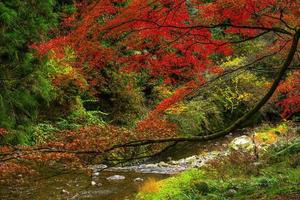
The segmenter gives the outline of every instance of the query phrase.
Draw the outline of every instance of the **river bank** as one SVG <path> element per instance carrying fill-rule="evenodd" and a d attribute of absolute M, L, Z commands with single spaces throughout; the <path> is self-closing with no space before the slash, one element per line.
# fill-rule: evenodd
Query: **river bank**
<path fill-rule="evenodd" d="M 29 182 L 23 185 L 18 186 L 13 184 L 0 187 L 0 195 L 1 199 L 10 200 L 18 199 L 27 200 L 49 200 L 72 199 L 111 200 L 134 199 L 136 194 L 140 191 L 144 191 L 140 197 L 152 199 L 146 195 L 143 187 L 147 186 L 149 179 L 154 183 L 162 183 L 161 188 L 169 180 L 168 177 L 175 177 L 175 181 L 186 174 L 197 177 L 199 173 L 192 170 L 204 168 L 213 163 L 217 163 L 232 154 L 238 157 L 243 155 L 232 153 L 243 152 L 247 153 L 251 165 L 255 162 L 259 165 L 259 161 L 251 160 L 256 153 L 262 154 L 269 147 L 284 139 L 286 141 L 292 140 L 296 135 L 292 134 L 289 126 L 281 124 L 267 129 L 263 131 L 259 129 L 242 134 L 230 135 L 224 138 L 206 143 L 200 144 L 182 144 L 163 154 L 158 158 L 153 158 L 145 163 L 128 166 L 111 167 L 104 170 L 105 166 L 101 165 L 90 165 L 91 175 L 77 171 L 66 172 L 51 170 L 45 170 L 41 177 L 35 177 Z M 191 183 L 183 183 L 189 187 Z M 152 191 L 154 196 L 158 191 Z M 174 183 L 174 187 L 179 184 Z M 194 171 L 191 174 L 190 170 Z"/>

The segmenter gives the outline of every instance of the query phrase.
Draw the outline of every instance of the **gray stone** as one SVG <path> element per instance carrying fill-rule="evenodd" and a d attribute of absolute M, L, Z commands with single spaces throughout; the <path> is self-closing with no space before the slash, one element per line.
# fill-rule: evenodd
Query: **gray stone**
<path fill-rule="evenodd" d="M 134 182 L 140 182 L 144 181 L 144 179 L 139 177 L 137 178 L 136 179 L 135 177 Z"/>
<path fill-rule="evenodd" d="M 163 162 L 159 162 L 157 166 L 160 167 L 166 167 L 170 166 L 166 163 L 162 161 Z"/>
<path fill-rule="evenodd" d="M 65 194 L 69 195 L 70 193 L 70 192 L 64 189 L 62 189 L 61 193 L 64 194 Z"/>
<path fill-rule="evenodd" d="M 124 180 L 125 178 L 125 176 L 119 175 L 115 175 L 108 177 L 105 179 L 110 180 Z"/>
<path fill-rule="evenodd" d="M 98 172 L 93 173 L 94 176 L 99 176 L 101 174 Z"/>
<path fill-rule="evenodd" d="M 234 196 L 237 192 L 235 189 L 230 189 L 226 192 L 226 196 L 230 197 Z"/>

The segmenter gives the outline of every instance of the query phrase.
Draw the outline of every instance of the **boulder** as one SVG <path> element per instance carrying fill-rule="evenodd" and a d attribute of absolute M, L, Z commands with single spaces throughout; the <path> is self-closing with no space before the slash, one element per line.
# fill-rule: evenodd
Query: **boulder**
<path fill-rule="evenodd" d="M 229 148 L 235 150 L 249 151 L 253 150 L 254 146 L 254 144 L 252 140 L 249 136 L 243 135 L 245 136 L 242 136 L 238 137 L 233 140 L 232 141 L 229 145 Z"/>

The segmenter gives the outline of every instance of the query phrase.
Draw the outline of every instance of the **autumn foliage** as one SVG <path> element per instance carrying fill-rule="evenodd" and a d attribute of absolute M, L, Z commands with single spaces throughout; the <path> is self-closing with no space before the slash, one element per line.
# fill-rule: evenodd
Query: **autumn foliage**
<path fill-rule="evenodd" d="M 166 83 L 178 85 L 179 91 L 175 92 L 173 97 L 164 101 L 157 107 L 158 111 L 165 109 L 173 102 L 177 101 L 191 92 L 185 89 L 187 85 L 194 85 L 195 89 L 199 87 L 206 81 L 205 74 L 212 74 L 223 71 L 218 65 L 218 60 L 212 57 L 218 55 L 222 57 L 233 54 L 234 45 L 268 34 L 277 38 L 266 44 L 266 52 L 275 52 L 287 46 L 290 41 L 289 37 L 286 37 L 293 28 L 299 25 L 299 18 L 298 1 L 265 0 L 261 1 L 255 0 L 232 1 L 226 0 L 208 2 L 206 1 L 166 1 L 162 0 L 142 1 L 120 1 L 102 0 L 104 1 L 76 2 L 78 12 L 65 16 L 62 25 L 62 34 L 57 37 L 43 43 L 32 45 L 42 56 L 51 51 L 53 56 L 59 58 L 64 56 L 65 47 L 71 47 L 75 52 L 77 59 L 71 64 L 85 76 L 91 85 L 95 85 L 95 77 L 89 77 L 91 70 L 99 70 L 113 64 L 117 64 L 120 70 L 135 71 L 146 69 L 155 77 L 162 77 Z M 277 37 L 274 33 L 282 35 Z"/>
<path fill-rule="evenodd" d="M 144 149 L 137 147 L 130 148 L 130 147 L 119 148 L 113 149 L 115 145 L 122 144 L 136 140 L 144 140 L 165 137 L 175 137 L 177 134 L 177 130 L 175 125 L 167 121 L 156 119 L 149 119 L 146 121 L 142 122 L 133 130 L 112 126 L 101 126 L 97 125 L 84 127 L 73 131 L 69 130 L 62 131 L 55 133 L 56 139 L 34 147 L 19 146 L 14 148 L 7 146 L 0 146 L 0 172 L 3 180 L 7 177 L 12 176 L 11 172 L 22 174 L 33 173 L 38 173 L 39 170 L 35 171 L 36 167 L 34 163 L 38 163 L 42 165 L 53 165 L 56 163 L 67 163 L 68 169 L 77 168 L 82 168 L 86 167 L 84 163 L 99 156 L 102 160 L 113 155 L 119 155 L 119 159 L 121 159 L 132 151 L 136 154 L 143 153 Z M 147 153 L 148 155 L 154 154 L 166 145 L 157 145 L 153 148 L 148 148 Z M 6 161 L 13 161 L 7 163 Z M 32 163 L 27 161 L 34 161 Z"/>
<path fill-rule="evenodd" d="M 282 83 L 278 89 L 278 92 L 282 99 L 278 104 L 282 109 L 282 117 L 284 118 L 288 118 L 292 116 L 294 114 L 300 112 L 300 72 L 297 71 L 290 75 L 287 80 Z"/>

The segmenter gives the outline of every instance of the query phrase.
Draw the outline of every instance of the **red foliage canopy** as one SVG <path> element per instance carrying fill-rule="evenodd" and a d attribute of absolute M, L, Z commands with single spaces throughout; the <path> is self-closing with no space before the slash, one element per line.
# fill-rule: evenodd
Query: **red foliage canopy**
<path fill-rule="evenodd" d="M 154 77 L 163 77 L 166 83 L 174 83 L 183 86 L 171 99 L 163 101 L 158 110 L 165 108 L 173 102 L 192 91 L 191 86 L 198 89 L 206 80 L 205 75 L 222 72 L 216 61 L 216 55 L 225 56 L 232 54 L 234 45 L 269 34 L 270 41 L 266 45 L 266 50 L 275 52 L 291 42 L 292 35 L 300 24 L 300 0 L 214 0 L 208 1 L 202 0 L 177 0 L 173 1 L 167 0 L 134 0 L 130 1 L 118 0 L 93 0 L 88 3 L 80 0 L 76 5 L 78 12 L 66 17 L 62 23 L 63 30 L 61 35 L 49 41 L 33 46 L 42 56 L 50 51 L 54 51 L 54 56 L 59 57 L 63 56 L 66 46 L 71 47 L 77 55 L 77 61 L 71 64 L 80 71 L 95 86 L 95 77 L 91 77 L 89 72 L 95 69 L 97 70 L 112 64 L 117 64 L 121 70 L 137 71 L 143 69 L 149 70 Z"/>
<path fill-rule="evenodd" d="M 283 118 L 287 118 L 291 117 L 294 113 L 300 112 L 300 72 L 296 71 L 298 72 L 293 73 L 289 78 L 280 85 L 278 89 L 278 93 L 284 96 L 284 99 L 279 102 L 278 105 L 283 108 L 282 115 Z"/>

